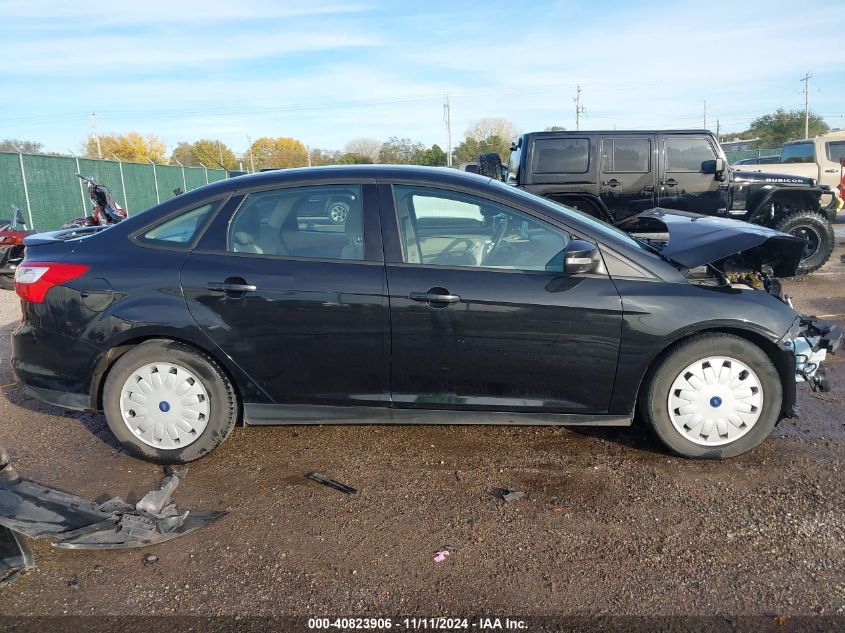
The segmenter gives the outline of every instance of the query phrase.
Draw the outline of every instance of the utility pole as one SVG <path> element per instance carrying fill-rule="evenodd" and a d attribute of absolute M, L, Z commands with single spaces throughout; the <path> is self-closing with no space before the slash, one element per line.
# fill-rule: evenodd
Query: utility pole
<path fill-rule="evenodd" d="M 306 145 L 307 157 L 307 166 L 310 167 L 312 166 L 311 155 L 310 145 Z"/>
<path fill-rule="evenodd" d="M 805 103 L 805 117 L 804 115 L 805 123 L 805 130 L 804 139 L 809 138 L 809 79 L 813 76 L 811 72 L 807 72 L 804 77 L 799 80 L 805 83 L 804 89 Z"/>
<path fill-rule="evenodd" d="M 580 116 L 586 114 L 586 108 L 582 105 L 581 100 L 581 95 L 582 87 L 578 83 L 576 92 L 576 96 L 574 99 L 576 106 L 576 131 L 580 131 Z"/>
<path fill-rule="evenodd" d="M 93 134 L 96 144 L 98 156 L 99 159 L 102 159 L 102 154 L 99 136 L 98 135 L 96 113 L 91 113 L 91 119 Z"/>
<path fill-rule="evenodd" d="M 707 102 L 705 99 L 703 102 L 703 129 L 707 130 Z"/>
<path fill-rule="evenodd" d="M 452 151 L 451 128 L 451 122 L 450 99 L 449 95 L 446 95 L 443 107 L 443 119 L 447 129 L 447 167 L 452 167 Z"/>
<path fill-rule="evenodd" d="M 217 146 L 219 157 L 219 163 L 221 168 L 225 170 L 226 170 L 223 160 L 222 148 L 219 140 L 217 140 Z"/>
<path fill-rule="evenodd" d="M 717 141 L 720 145 L 721 144 L 720 133 L 720 122 L 719 118 L 717 118 L 716 127 L 716 133 Z"/>
<path fill-rule="evenodd" d="M 247 135 L 247 139 L 249 144 L 249 153 L 250 161 L 251 173 L 255 173 L 254 161 L 253 156 L 252 143 L 251 139 L 249 135 Z"/>

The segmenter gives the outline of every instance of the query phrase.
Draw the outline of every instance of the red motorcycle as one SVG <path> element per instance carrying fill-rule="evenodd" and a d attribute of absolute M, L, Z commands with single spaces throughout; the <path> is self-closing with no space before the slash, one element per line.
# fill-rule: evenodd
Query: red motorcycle
<path fill-rule="evenodd" d="M 35 230 L 27 230 L 26 223 L 21 210 L 12 204 L 14 221 L 0 219 L 0 288 L 14 290 L 14 277 L 17 266 L 24 258 L 24 248 L 23 241 L 26 236 L 33 234 Z M 22 229 L 17 227 L 22 225 Z"/>
<path fill-rule="evenodd" d="M 128 212 L 119 205 L 105 185 L 98 184 L 93 178 L 76 174 L 87 186 L 92 205 L 92 215 L 73 219 L 65 223 L 62 228 L 88 227 L 95 226 L 107 226 L 115 224 L 128 217 Z"/>

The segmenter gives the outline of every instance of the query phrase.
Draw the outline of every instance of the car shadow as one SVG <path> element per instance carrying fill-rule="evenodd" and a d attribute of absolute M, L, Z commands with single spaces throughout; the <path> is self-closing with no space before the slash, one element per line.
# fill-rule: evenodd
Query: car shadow
<path fill-rule="evenodd" d="M 11 366 L 11 334 L 19 323 L 10 323 L 0 327 L 0 377 L 0 399 L 4 399 L 15 407 L 29 412 L 59 417 L 80 423 L 94 436 L 116 450 L 123 453 L 124 449 L 111 432 L 102 414 L 69 410 L 44 403 L 26 394 L 15 382 Z"/>
<path fill-rule="evenodd" d="M 670 456 L 642 421 L 636 418 L 631 426 L 627 427 L 566 427 L 571 431 L 583 436 L 593 438 L 622 446 L 628 449 L 634 449 L 658 457 Z"/>

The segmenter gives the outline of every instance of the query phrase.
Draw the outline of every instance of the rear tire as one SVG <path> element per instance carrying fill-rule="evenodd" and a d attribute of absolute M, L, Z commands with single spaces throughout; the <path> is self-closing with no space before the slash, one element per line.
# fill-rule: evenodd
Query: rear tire
<path fill-rule="evenodd" d="M 502 181 L 502 166 L 501 159 L 498 153 L 492 152 L 488 153 L 480 154 L 478 158 L 478 174 L 498 181 Z"/>
<path fill-rule="evenodd" d="M 14 290 L 14 274 L 0 274 L 0 289 L 10 290 Z"/>
<path fill-rule="evenodd" d="M 804 238 L 808 242 L 796 274 L 805 275 L 814 272 L 823 266 L 829 259 L 833 251 L 835 243 L 835 237 L 833 228 L 827 218 L 818 212 L 810 211 L 796 211 L 785 216 L 778 221 L 775 226 L 777 230 Z"/>
<path fill-rule="evenodd" d="M 237 397 L 230 381 L 218 364 L 210 357 L 183 343 L 165 340 L 152 340 L 142 343 L 119 358 L 109 372 L 103 390 L 103 407 L 108 425 L 115 436 L 131 455 L 160 464 L 186 463 L 203 457 L 226 439 L 234 427 L 238 413 Z M 154 388 L 142 387 L 143 375 L 151 376 L 150 370 L 156 375 Z M 186 396 L 202 404 L 186 404 Z"/>
<path fill-rule="evenodd" d="M 700 335 L 678 344 L 660 363 L 645 382 L 639 400 L 640 412 L 664 445 L 674 453 L 689 458 L 718 459 L 734 457 L 757 446 L 770 434 L 780 415 L 782 400 L 782 385 L 776 368 L 763 350 L 747 340 L 733 335 L 713 333 Z"/>

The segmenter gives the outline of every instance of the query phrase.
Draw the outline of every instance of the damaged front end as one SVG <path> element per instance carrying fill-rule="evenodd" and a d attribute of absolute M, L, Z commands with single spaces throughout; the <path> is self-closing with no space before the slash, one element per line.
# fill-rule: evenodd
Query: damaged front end
<path fill-rule="evenodd" d="M 842 346 L 842 335 L 841 328 L 817 317 L 800 315 L 791 329 L 783 338 L 780 343 L 783 348 L 792 352 L 795 358 L 795 382 L 808 382 L 813 390 L 826 392 L 831 390 L 826 373 L 826 369 L 822 365 L 828 353 L 833 354 Z"/>
<path fill-rule="evenodd" d="M 763 227 L 740 221 L 658 208 L 634 216 L 619 227 L 658 250 L 660 254 L 674 263 L 691 283 L 722 288 L 753 289 L 769 293 L 791 306 L 789 298 L 784 295 L 778 278 L 795 276 L 803 253 L 804 243 L 801 238 Z"/>

